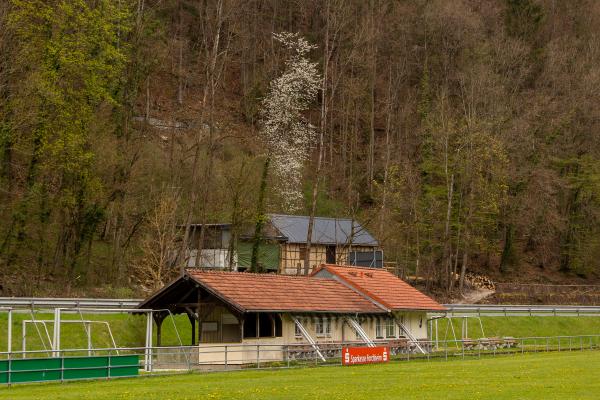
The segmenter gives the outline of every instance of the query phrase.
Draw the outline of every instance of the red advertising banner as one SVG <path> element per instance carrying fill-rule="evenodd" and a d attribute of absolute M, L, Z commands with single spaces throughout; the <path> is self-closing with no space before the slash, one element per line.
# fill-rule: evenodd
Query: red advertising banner
<path fill-rule="evenodd" d="M 378 347 L 343 347 L 342 352 L 342 365 L 348 365 L 367 364 L 376 363 L 383 363 L 389 361 L 389 348 L 384 346 Z"/>

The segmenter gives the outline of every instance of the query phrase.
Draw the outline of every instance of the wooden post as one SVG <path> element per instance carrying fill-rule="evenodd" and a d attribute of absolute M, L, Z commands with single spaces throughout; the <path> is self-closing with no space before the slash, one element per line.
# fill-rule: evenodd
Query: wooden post
<path fill-rule="evenodd" d="M 191 345 L 193 346 L 195 345 L 196 333 L 196 320 L 189 314 L 188 313 L 188 317 L 191 324 Z"/>
<path fill-rule="evenodd" d="M 159 347 L 162 345 L 162 324 L 167 315 L 163 312 L 153 313 L 153 317 L 155 324 L 156 322 L 156 346 Z"/>

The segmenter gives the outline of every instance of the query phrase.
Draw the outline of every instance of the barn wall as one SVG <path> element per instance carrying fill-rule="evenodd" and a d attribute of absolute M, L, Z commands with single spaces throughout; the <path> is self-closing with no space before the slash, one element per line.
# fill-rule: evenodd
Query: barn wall
<path fill-rule="evenodd" d="M 302 275 L 304 261 L 302 257 L 302 252 L 301 248 L 306 245 L 293 243 L 285 243 L 281 245 L 280 272 L 283 274 L 294 275 L 298 274 L 298 270 Z M 348 256 L 349 251 L 372 251 L 380 248 L 363 246 L 336 246 L 336 264 L 342 265 L 347 264 Z M 310 258 L 311 271 L 322 264 L 326 263 L 326 252 L 327 246 L 314 243 L 311 247 Z"/>
<path fill-rule="evenodd" d="M 239 322 L 236 317 L 232 314 L 223 306 L 216 306 L 201 322 L 201 330 L 200 343 L 237 343 L 241 342 L 241 328 Z"/>

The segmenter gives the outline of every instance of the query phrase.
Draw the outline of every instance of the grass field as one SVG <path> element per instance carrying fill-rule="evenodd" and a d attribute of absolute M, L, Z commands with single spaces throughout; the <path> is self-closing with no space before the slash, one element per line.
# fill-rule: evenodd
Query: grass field
<path fill-rule="evenodd" d="M 37 384 L 0 388 L 0 399 L 22 400 L 29 399 L 92 399 L 96 400 L 111 399 L 177 400 L 192 399 L 370 399 L 545 399 L 600 399 L 600 381 L 597 374 L 600 367 L 600 351 L 584 352 L 559 353 L 507 356 L 489 359 L 421 362 L 394 362 L 383 365 L 344 367 L 340 366 L 283 370 L 260 370 L 205 374 L 190 374 L 171 376 L 59 384 Z"/>
<path fill-rule="evenodd" d="M 482 317 L 483 335 L 477 319 L 469 318 L 468 333 L 469 338 L 510 336 L 517 337 L 546 336 L 587 335 L 600 334 L 600 317 Z M 122 347 L 144 346 L 145 317 L 122 314 L 85 314 L 81 316 L 76 314 L 64 315 L 63 320 L 69 319 L 74 320 L 86 319 L 104 321 L 108 321 L 112 330 L 117 346 Z M 187 316 L 179 315 L 173 319 L 167 318 L 163 324 L 163 345 L 180 345 L 175 331 L 176 326 L 184 346 L 190 343 L 190 325 Z M 63 348 L 84 348 L 87 344 L 85 332 L 81 324 L 64 324 L 61 329 L 61 342 Z M 13 350 L 21 350 L 22 319 L 32 319 L 31 314 L 15 314 L 13 318 Z M 112 347 L 107 329 L 101 326 L 93 326 L 93 347 Z M 43 348 L 37 329 L 31 324 L 28 328 L 28 350 L 42 350 Z M 6 351 L 6 313 L 0 313 L 0 351 Z M 446 329 L 447 324 L 446 320 L 440 320 L 438 324 L 439 339 L 454 340 L 451 329 Z M 460 339 L 461 325 L 461 320 L 453 319 L 456 334 Z M 53 314 L 35 314 L 35 320 L 52 319 Z M 49 323 L 47 327 L 51 338 L 53 325 Z M 45 338 L 45 331 L 40 328 L 40 332 Z M 44 339 L 48 347 L 47 339 Z"/>

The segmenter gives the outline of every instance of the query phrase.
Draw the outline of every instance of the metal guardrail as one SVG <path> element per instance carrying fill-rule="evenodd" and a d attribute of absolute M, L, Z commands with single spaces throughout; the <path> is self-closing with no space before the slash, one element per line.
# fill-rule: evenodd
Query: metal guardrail
<path fill-rule="evenodd" d="M 576 306 L 554 305 L 492 305 L 470 304 L 446 304 L 445 307 L 449 310 L 445 314 L 452 316 L 470 316 L 474 315 L 481 316 L 576 316 L 600 316 L 600 306 Z M 436 313 L 441 315 L 445 313 Z"/>
<path fill-rule="evenodd" d="M 136 308 L 143 299 L 115 299 L 93 298 L 47 298 L 25 297 L 0 297 L 0 307 L 13 308 L 109 308 L 114 309 L 125 308 Z"/>
<path fill-rule="evenodd" d="M 496 305 L 474 304 L 444 304 L 448 310 L 446 314 L 454 316 L 468 315 L 491 316 L 522 316 L 526 315 L 535 316 L 600 316 L 600 306 L 579 306 L 557 305 Z M 92 298 L 46 298 L 24 297 L 0 297 L 0 308 L 83 308 L 130 309 L 136 307 L 143 299 L 114 299 Z M 443 312 L 432 313 L 442 315 Z"/>
<path fill-rule="evenodd" d="M 59 350 L 57 358 L 50 358 L 51 354 L 46 350 L 5 352 L 0 352 L 0 384 L 12 384 L 25 382 L 48 381 L 49 376 L 61 381 L 70 380 L 65 374 L 68 368 L 75 376 L 70 379 L 79 379 L 88 372 L 98 370 L 99 366 L 68 362 L 83 357 L 97 357 L 136 356 L 137 364 L 128 362 L 119 366 L 108 363 L 108 367 L 136 367 L 144 370 L 144 375 L 163 375 L 194 371 L 200 372 L 238 370 L 242 369 L 287 368 L 307 366 L 333 366 L 342 364 L 342 348 L 346 346 L 365 346 L 365 343 L 319 343 L 323 358 L 308 344 L 205 344 L 197 346 L 179 346 L 112 348 L 94 349 L 93 354 L 89 354 L 89 349 Z M 417 351 L 416 344 L 409 340 L 404 341 L 378 342 L 377 345 L 387 345 L 390 351 L 390 361 L 433 360 L 445 361 L 455 359 L 479 358 L 530 353 L 553 352 L 596 351 L 600 349 L 600 335 L 583 335 L 579 336 L 529 337 L 516 338 L 510 337 L 436 341 L 432 340 L 419 340 L 419 345 L 428 350 L 423 354 Z M 23 360 L 37 360 L 43 362 L 24 368 L 19 365 Z M 113 379 L 119 376 L 108 371 L 101 379 Z M 22 374 L 29 374 L 29 378 L 11 380 L 11 376 L 19 379 Z M 98 378 L 98 374 L 88 375 L 89 379 Z M 45 365 L 46 360 L 51 364 Z"/>

